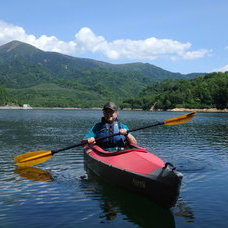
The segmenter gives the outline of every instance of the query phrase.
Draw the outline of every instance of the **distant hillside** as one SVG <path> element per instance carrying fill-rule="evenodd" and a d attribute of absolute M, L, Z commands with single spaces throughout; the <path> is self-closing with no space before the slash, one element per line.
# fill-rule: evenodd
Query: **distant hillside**
<path fill-rule="evenodd" d="M 185 108 L 207 108 L 228 109 L 228 72 L 223 73 L 214 73 L 208 74 L 203 77 L 198 77 L 190 80 L 184 79 L 176 80 L 178 79 L 169 79 L 159 82 L 147 87 L 136 97 L 132 99 L 126 99 L 123 103 L 123 107 L 149 109 L 153 106 L 154 109 L 162 109 Z"/>
<path fill-rule="evenodd" d="M 73 57 L 53 52 L 46 52 L 25 43 L 17 41 L 13 41 L 4 45 L 0 46 L 0 86 L 8 88 L 8 92 L 13 94 L 18 97 L 21 102 L 47 106 L 51 104 L 50 100 L 55 99 L 57 105 L 60 94 L 58 91 L 62 91 L 61 97 L 65 100 L 72 98 L 72 102 L 65 102 L 78 107 L 79 103 L 75 100 L 80 100 L 81 105 L 86 103 L 88 105 L 99 104 L 108 99 L 120 100 L 124 97 L 136 95 L 149 84 L 169 78 L 191 78 L 201 74 L 199 73 L 185 75 L 178 73 L 173 73 L 150 64 L 139 63 L 121 64 L 112 64 L 90 59 Z M 34 92 L 39 96 L 46 97 L 44 103 L 42 98 L 36 102 L 32 99 Z M 74 94 L 74 96 L 70 95 L 66 97 L 65 94 Z"/>

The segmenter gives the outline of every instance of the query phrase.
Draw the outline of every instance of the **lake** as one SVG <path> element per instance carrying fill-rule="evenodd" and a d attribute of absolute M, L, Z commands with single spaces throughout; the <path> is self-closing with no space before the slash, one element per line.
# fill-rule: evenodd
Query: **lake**
<path fill-rule="evenodd" d="M 228 113 L 199 113 L 188 123 L 172 126 L 159 126 L 135 132 L 139 145 L 151 151 L 165 161 L 173 163 L 184 176 L 178 201 L 175 207 L 168 210 L 160 207 L 147 198 L 142 196 L 111 185 L 104 182 L 92 174 L 86 172 L 84 165 L 83 151 L 81 147 L 76 148 L 58 153 L 46 162 L 27 169 L 18 169 L 12 160 L 16 156 L 30 151 L 43 150 L 52 150 L 79 143 L 83 136 L 90 127 L 100 119 L 101 111 L 95 110 L 0 110 L 0 223 L 0 227 L 128 227 L 181 227 L 223 227 L 227 227 L 228 201 Z M 180 112 L 120 111 L 120 120 L 132 129 L 144 126 L 185 114 Z"/>

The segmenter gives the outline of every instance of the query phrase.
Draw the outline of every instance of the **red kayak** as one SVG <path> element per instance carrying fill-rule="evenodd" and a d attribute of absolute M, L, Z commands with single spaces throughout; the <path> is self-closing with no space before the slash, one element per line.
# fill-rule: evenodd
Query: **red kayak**
<path fill-rule="evenodd" d="M 155 202 L 166 208 L 174 207 L 178 197 L 183 175 L 179 172 L 177 172 L 174 166 L 170 163 L 166 163 L 150 152 L 143 148 L 133 145 L 130 146 L 124 150 L 116 152 L 108 152 L 96 145 L 87 145 L 84 147 L 85 153 L 85 160 L 87 167 L 97 175 L 114 184 L 142 194 L 150 197 Z"/>

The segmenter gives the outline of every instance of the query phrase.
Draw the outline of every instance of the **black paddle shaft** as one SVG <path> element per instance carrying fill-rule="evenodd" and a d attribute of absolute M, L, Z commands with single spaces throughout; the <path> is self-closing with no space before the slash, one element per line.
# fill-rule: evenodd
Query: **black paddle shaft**
<path fill-rule="evenodd" d="M 152 127 L 160 125 L 163 125 L 165 123 L 163 122 L 158 122 L 158 123 L 146 126 L 135 129 L 129 130 L 128 129 L 127 133 L 134 132 L 140 130 L 141 130 Z"/>
<path fill-rule="evenodd" d="M 82 146 L 88 143 L 86 141 L 78 144 L 76 144 L 72 145 L 67 147 L 56 150 L 51 151 L 53 156 L 53 154 L 54 154 L 62 151 L 71 149 L 77 147 Z M 127 134 L 131 132 L 135 132 L 136 131 L 141 130 L 152 127 L 160 125 L 162 125 L 165 123 L 163 122 L 158 122 L 158 123 L 142 127 L 135 129 L 129 130 L 128 129 Z M 94 139 L 97 141 L 104 140 L 102 139 L 110 138 L 115 136 L 120 135 L 120 133 L 116 133 L 108 136 L 104 136 L 99 138 Z"/>

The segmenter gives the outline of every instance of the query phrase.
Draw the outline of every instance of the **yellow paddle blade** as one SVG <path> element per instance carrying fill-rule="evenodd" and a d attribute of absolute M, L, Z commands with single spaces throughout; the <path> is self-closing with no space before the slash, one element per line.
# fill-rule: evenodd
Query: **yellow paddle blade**
<path fill-rule="evenodd" d="M 16 156 L 14 159 L 14 161 L 18 166 L 23 167 L 29 167 L 38 164 L 42 163 L 48 160 L 52 157 L 52 152 L 50 151 L 33 151 L 35 152 L 30 152 L 20 155 Z"/>
<path fill-rule="evenodd" d="M 48 171 L 39 169 L 34 167 L 17 167 L 14 172 L 22 177 L 24 177 L 30 180 L 36 181 L 40 181 L 49 182 L 53 181 L 53 177 L 51 175 Z"/>
<path fill-rule="evenodd" d="M 178 117 L 168 119 L 163 122 L 165 126 L 166 125 L 175 125 L 184 123 L 189 121 L 195 116 L 196 112 L 192 112 Z"/>

